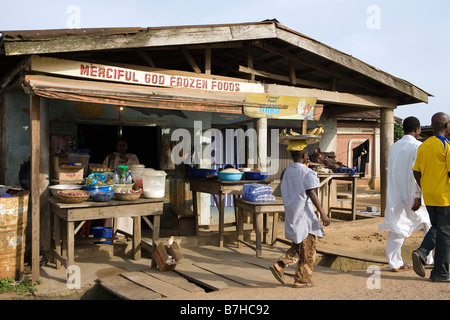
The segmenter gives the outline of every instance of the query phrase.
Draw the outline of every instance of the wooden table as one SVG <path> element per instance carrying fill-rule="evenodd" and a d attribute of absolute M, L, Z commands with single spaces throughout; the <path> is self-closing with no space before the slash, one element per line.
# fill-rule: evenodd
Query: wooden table
<path fill-rule="evenodd" d="M 327 191 L 328 211 L 327 215 L 331 218 L 331 210 L 350 211 L 352 215 L 352 219 L 355 220 L 356 218 L 356 210 L 357 188 L 357 181 L 361 176 L 358 174 L 351 175 L 346 173 L 317 173 L 320 180 L 320 185 L 319 190 L 327 186 Z M 352 191 L 351 208 L 331 207 L 331 200 L 330 193 L 331 185 L 333 180 L 348 181 L 352 181 Z"/>
<path fill-rule="evenodd" d="M 196 193 L 199 192 L 211 194 L 217 206 L 219 213 L 219 239 L 218 246 L 223 247 L 224 220 L 225 208 L 225 194 L 232 194 L 235 202 L 238 195 L 243 195 L 243 185 L 255 183 L 264 184 L 270 184 L 273 180 L 249 180 L 227 181 L 208 179 L 198 179 L 190 178 L 190 190 L 192 191 L 193 201 L 193 208 L 195 224 L 196 234 L 198 234 L 198 198 Z"/>
<path fill-rule="evenodd" d="M 55 248 L 52 252 L 56 259 L 56 268 L 59 269 L 62 263 L 66 268 L 74 263 L 74 237 L 86 220 L 90 220 L 110 218 L 129 217 L 133 217 L 133 234 L 132 253 L 133 259 L 137 260 L 141 258 L 141 216 L 153 231 L 152 235 L 153 249 L 155 248 L 155 242 L 159 240 L 160 226 L 160 217 L 163 212 L 163 205 L 164 199 L 148 199 L 142 197 L 134 201 L 125 201 L 113 200 L 106 202 L 94 202 L 91 198 L 84 202 L 79 204 L 71 204 L 63 203 L 54 197 L 50 197 L 51 209 L 54 216 Z M 153 223 L 151 223 L 145 216 L 153 216 Z M 81 222 L 75 230 L 75 222 L 81 221 Z M 65 231 L 63 234 L 61 226 L 64 227 Z M 64 248 L 65 254 L 61 253 Z M 153 260 L 151 266 L 155 265 Z"/>
<path fill-rule="evenodd" d="M 273 214 L 272 233 L 271 246 L 277 241 L 277 230 L 278 213 L 284 213 L 284 207 L 282 197 L 278 197 L 272 202 L 260 202 L 262 203 L 248 201 L 241 199 L 235 199 L 235 206 L 237 209 L 237 236 L 238 248 L 241 247 L 241 242 L 255 250 L 258 258 L 262 253 L 262 242 L 266 243 L 267 227 L 267 214 Z M 243 211 L 245 210 L 253 214 L 254 228 L 256 232 L 256 248 L 244 241 L 243 218 Z M 261 225 L 261 219 L 263 219 L 263 223 Z M 263 239 L 261 239 L 261 234 L 263 234 Z"/>

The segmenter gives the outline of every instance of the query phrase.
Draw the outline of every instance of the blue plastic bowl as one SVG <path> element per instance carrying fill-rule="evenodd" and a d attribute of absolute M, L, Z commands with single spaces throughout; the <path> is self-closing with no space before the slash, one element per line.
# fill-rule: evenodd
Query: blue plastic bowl
<path fill-rule="evenodd" d="M 92 197 L 98 192 L 112 192 L 113 190 L 113 185 L 105 186 L 88 186 L 84 185 L 83 188 L 88 191 L 90 192 Z"/>
<path fill-rule="evenodd" d="M 93 196 L 93 200 L 97 202 L 106 202 L 111 200 L 114 195 L 114 192 L 112 191 L 97 191 Z"/>
<path fill-rule="evenodd" d="M 213 169 L 194 168 L 189 168 L 189 174 L 191 178 L 194 178 L 205 179 L 207 174 L 213 175 L 218 173 L 217 172 L 217 171 Z"/>
<path fill-rule="evenodd" d="M 242 179 L 243 173 L 241 172 L 236 173 L 234 172 L 218 172 L 218 178 L 223 181 L 238 181 Z"/>
<path fill-rule="evenodd" d="M 268 177 L 268 173 L 266 172 L 245 172 L 244 175 L 246 180 L 264 180 Z"/>

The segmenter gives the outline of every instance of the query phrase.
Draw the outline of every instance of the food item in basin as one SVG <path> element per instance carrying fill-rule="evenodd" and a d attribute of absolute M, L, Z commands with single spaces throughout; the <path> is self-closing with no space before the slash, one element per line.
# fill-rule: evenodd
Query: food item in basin
<path fill-rule="evenodd" d="M 77 203 L 81 203 L 88 199 L 90 197 L 90 193 L 88 191 L 80 190 L 60 190 L 62 191 L 57 191 L 56 196 L 58 199 L 65 203 L 75 204 Z"/>
<path fill-rule="evenodd" d="M 218 178 L 223 181 L 240 181 L 244 173 L 239 171 L 239 170 L 232 168 L 228 168 L 218 172 Z"/>
<path fill-rule="evenodd" d="M 115 197 L 119 200 L 127 201 L 139 199 L 142 193 L 141 190 L 137 190 L 127 189 L 126 190 L 122 190 L 118 192 L 115 193 Z"/>

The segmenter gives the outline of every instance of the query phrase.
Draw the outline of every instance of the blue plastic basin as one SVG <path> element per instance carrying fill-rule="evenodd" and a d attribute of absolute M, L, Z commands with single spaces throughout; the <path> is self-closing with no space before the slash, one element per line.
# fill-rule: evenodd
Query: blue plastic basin
<path fill-rule="evenodd" d="M 197 168 L 189 168 L 189 173 L 190 177 L 194 178 L 205 179 L 207 174 L 213 175 L 218 173 L 217 172 L 217 171 L 213 169 Z"/>
<path fill-rule="evenodd" d="M 245 172 L 244 175 L 246 180 L 264 180 L 268 177 L 268 173 L 266 172 Z"/>
<path fill-rule="evenodd" d="M 236 173 L 234 172 L 218 172 L 218 178 L 223 181 L 238 181 L 242 179 L 243 173 L 241 172 Z"/>
<path fill-rule="evenodd" d="M 90 192 L 92 197 L 98 192 L 112 192 L 113 190 L 113 185 L 105 186 L 88 186 L 84 185 L 83 188 L 88 191 Z"/>

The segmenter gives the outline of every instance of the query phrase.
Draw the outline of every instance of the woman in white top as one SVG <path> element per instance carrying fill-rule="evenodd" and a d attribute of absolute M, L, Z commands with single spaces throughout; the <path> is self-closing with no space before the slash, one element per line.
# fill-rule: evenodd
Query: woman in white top
<path fill-rule="evenodd" d="M 122 137 L 123 138 L 119 138 L 116 145 L 117 151 L 106 157 L 103 163 L 106 167 L 116 170 L 119 166 L 126 165 L 139 164 L 138 158 L 135 154 L 127 153 L 128 147 L 128 143 L 126 139 Z"/>

